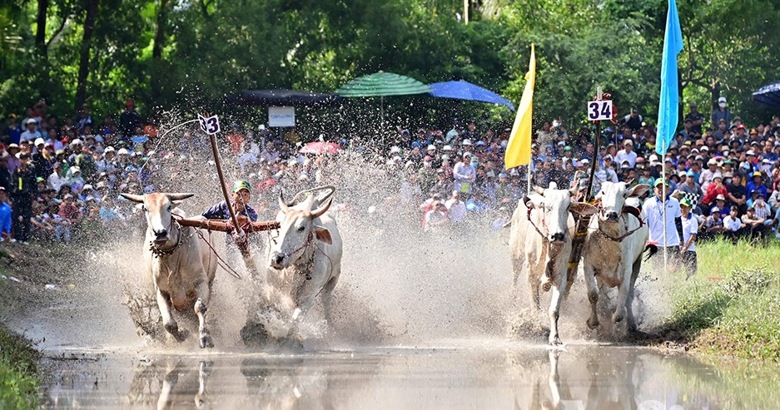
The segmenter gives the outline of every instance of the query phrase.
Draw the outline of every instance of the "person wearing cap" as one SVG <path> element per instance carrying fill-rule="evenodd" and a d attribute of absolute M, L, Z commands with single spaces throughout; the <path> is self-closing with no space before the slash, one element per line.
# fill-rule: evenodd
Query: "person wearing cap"
<path fill-rule="evenodd" d="M 712 158 L 707 161 L 707 169 L 703 170 L 699 178 L 699 184 L 705 192 L 712 181 L 713 177 L 716 173 L 720 173 L 718 170 L 718 163 L 716 159 Z"/>
<path fill-rule="evenodd" d="M 680 237 L 677 226 L 681 223 L 681 213 L 679 203 L 677 199 L 669 195 L 670 191 L 669 181 L 659 178 L 654 183 L 654 196 L 645 200 L 642 208 L 649 231 L 649 241 L 658 244 L 662 251 L 666 252 L 668 256 L 674 260 L 680 255 Z M 663 185 L 666 185 L 667 197 L 663 198 Z M 666 242 L 664 242 L 664 232 L 666 237 Z"/>
<path fill-rule="evenodd" d="M 738 211 L 734 206 L 730 210 L 728 215 L 723 218 L 724 230 L 723 232 L 725 237 L 731 239 L 735 245 L 740 237 L 744 235 L 746 229 L 746 225 L 742 222 L 738 215 Z"/>
<path fill-rule="evenodd" d="M 763 182 L 763 175 L 760 171 L 756 171 L 752 173 L 752 180 L 747 183 L 746 188 L 748 198 L 750 198 L 754 192 L 760 193 L 764 198 L 768 198 L 768 190 L 766 186 Z"/>
<path fill-rule="evenodd" d="M 258 217 L 257 212 L 249 205 L 251 198 L 251 188 L 249 183 L 244 180 L 236 180 L 232 186 L 232 199 L 231 204 L 237 216 L 243 216 L 247 218 L 252 222 L 257 221 Z M 227 203 L 223 200 L 202 213 L 201 216 L 207 219 L 231 220 L 231 216 Z"/>
<path fill-rule="evenodd" d="M 39 138 L 43 137 L 38 129 L 37 125 L 38 125 L 36 120 L 32 118 L 26 119 L 25 127 L 25 131 L 21 133 L 20 138 L 20 143 L 25 142 L 32 142 Z"/>
<path fill-rule="evenodd" d="M 709 215 L 706 219 L 704 225 L 704 230 L 699 237 L 700 240 L 711 239 L 715 238 L 716 236 L 725 231 L 723 220 L 721 216 L 723 212 L 720 207 L 714 206 L 709 211 Z"/>
<path fill-rule="evenodd" d="M 622 165 L 624 161 L 628 161 L 629 168 L 634 168 L 636 161 L 637 157 L 638 157 L 637 153 L 633 151 L 633 143 L 629 138 L 623 142 L 623 150 L 618 151 L 616 154 L 615 160 L 617 163 Z"/>
<path fill-rule="evenodd" d="M 36 173 L 34 167 L 30 162 L 29 153 L 23 152 L 19 154 L 19 165 L 13 174 L 11 180 L 12 186 L 11 197 L 13 205 L 13 228 L 14 236 L 17 241 L 25 244 L 30 240 L 32 232 L 32 226 L 31 219 L 33 215 L 33 202 L 37 196 L 37 188 Z"/>
<path fill-rule="evenodd" d="M 727 196 L 728 192 L 727 188 L 723 183 L 723 178 L 722 173 L 718 172 L 713 175 L 713 182 L 708 185 L 705 191 L 704 197 L 702 199 L 702 204 L 709 207 L 713 206 L 716 196 L 721 195 Z"/>
<path fill-rule="evenodd" d="M 717 103 L 717 107 L 713 111 L 711 115 L 711 123 L 714 126 L 718 125 L 723 120 L 726 125 L 731 124 L 732 120 L 732 114 L 729 109 L 726 108 L 727 102 L 724 96 L 719 97 Z"/>
<path fill-rule="evenodd" d="M 680 251 L 683 266 L 687 273 L 688 278 L 697 273 L 696 239 L 697 241 L 699 221 L 697 217 L 691 212 L 692 204 L 690 200 L 686 198 L 680 201 L 682 231 L 683 239 Z"/>
<path fill-rule="evenodd" d="M 688 171 L 684 173 L 684 182 L 680 183 L 677 188 L 678 192 L 688 194 L 700 199 L 705 195 L 700 185 L 696 182 L 694 173 L 692 170 L 688 170 Z"/>
<path fill-rule="evenodd" d="M 5 187 L 0 186 L 0 242 L 8 240 L 8 241 L 12 241 L 12 218 L 13 212 L 8 202 L 8 193 Z"/>

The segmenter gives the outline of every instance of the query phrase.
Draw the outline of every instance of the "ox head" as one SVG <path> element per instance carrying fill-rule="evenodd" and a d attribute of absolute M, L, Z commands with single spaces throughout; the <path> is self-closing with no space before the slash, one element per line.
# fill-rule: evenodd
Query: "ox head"
<path fill-rule="evenodd" d="M 601 202 L 599 217 L 599 221 L 606 223 L 617 223 L 622 212 L 624 206 L 628 198 L 638 198 L 645 194 L 651 187 L 645 184 L 640 184 L 630 189 L 627 188 L 628 182 L 622 182 L 615 183 L 611 182 L 603 182 L 600 191 L 595 198 Z"/>
<path fill-rule="evenodd" d="M 529 194 L 525 201 L 526 207 L 541 211 L 543 224 L 546 228 L 539 227 L 543 235 L 545 235 L 548 242 L 554 245 L 563 245 L 568 229 L 568 222 L 569 212 L 580 214 L 593 214 L 597 212 L 597 208 L 589 204 L 577 202 L 571 203 L 571 192 L 567 190 L 559 190 L 555 184 L 551 183 L 549 189 L 544 189 L 534 185 L 534 192 Z"/>
<path fill-rule="evenodd" d="M 332 201 L 331 196 L 315 209 L 311 208 L 316 200 L 313 196 L 293 207 L 287 205 L 282 194 L 280 194 L 279 201 L 280 212 L 277 218 L 280 222 L 279 235 L 270 253 L 270 266 L 276 269 L 284 269 L 297 261 L 314 240 L 330 244 L 332 240 L 330 233 L 326 228 L 316 225 L 319 217 L 325 213 L 331 205 Z"/>
<path fill-rule="evenodd" d="M 183 200 L 194 196 L 194 194 L 188 193 L 154 193 L 143 195 L 139 195 L 122 193 L 121 196 L 131 201 L 138 203 L 138 207 L 143 210 L 147 223 L 148 230 L 152 234 L 154 243 L 158 246 L 164 246 L 170 242 L 174 242 L 179 238 L 173 238 L 171 230 L 173 223 L 172 210 Z"/>

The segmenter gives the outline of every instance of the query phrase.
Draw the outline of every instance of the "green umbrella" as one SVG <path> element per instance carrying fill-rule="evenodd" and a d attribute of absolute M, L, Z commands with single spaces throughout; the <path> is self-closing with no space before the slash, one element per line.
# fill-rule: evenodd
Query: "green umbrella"
<path fill-rule="evenodd" d="M 380 97 L 380 105 L 382 124 L 383 127 L 383 98 L 386 96 L 393 96 L 422 94 L 432 92 L 429 86 L 409 77 L 381 71 L 376 73 L 356 78 L 342 85 L 335 93 L 342 97 Z"/>

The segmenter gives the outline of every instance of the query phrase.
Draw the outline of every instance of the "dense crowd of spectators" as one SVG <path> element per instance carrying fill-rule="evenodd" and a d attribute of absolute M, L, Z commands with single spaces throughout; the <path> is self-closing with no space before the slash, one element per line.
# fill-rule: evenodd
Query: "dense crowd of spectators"
<path fill-rule="evenodd" d="M 605 181 L 654 184 L 665 169 L 673 197 L 688 200 L 699 225 L 699 237 L 722 235 L 775 236 L 780 216 L 780 118 L 750 128 L 727 108 L 722 98 L 707 122 L 693 104 L 665 157 L 655 155 L 656 130 L 634 110 L 616 124 L 605 127 L 599 147 L 595 146 L 592 126 L 569 132 L 560 120 L 545 121 L 534 137 L 531 169 L 534 184 L 545 187 L 554 182 L 560 187 L 576 188 L 579 200 L 586 189 L 591 164 L 596 161 L 595 190 Z M 2 239 L 26 243 L 33 239 L 70 242 L 76 233 L 89 231 L 88 227 L 129 218 L 130 206 L 117 198 L 121 192 L 137 193 L 155 191 L 156 173 L 169 160 L 173 170 L 180 161 L 209 159 L 208 140 L 193 130 L 176 136 L 165 152 L 157 152 L 158 126 L 154 117 L 143 119 L 130 99 L 116 119 L 109 115 L 95 122 L 86 106 L 75 116 L 60 119 L 47 114 L 44 101 L 28 109 L 25 116 L 8 115 L 0 128 L 0 224 Z M 443 130 L 421 128 L 415 131 L 401 130 L 381 146 L 348 136 L 322 136 L 339 145 L 341 152 L 334 155 L 303 155 L 298 152 L 305 139 L 293 129 L 273 130 L 261 126 L 255 131 L 230 126 L 220 137 L 229 165 L 251 183 L 261 201 L 267 202 L 280 187 L 294 189 L 335 182 L 345 154 L 360 156 L 394 182 L 398 199 L 420 221 L 423 231 L 434 232 L 485 220 L 497 230 L 509 219 L 517 201 L 526 193 L 527 167 L 505 170 L 502 160 L 511 129 L 500 127 L 497 131 L 471 121 Z"/>

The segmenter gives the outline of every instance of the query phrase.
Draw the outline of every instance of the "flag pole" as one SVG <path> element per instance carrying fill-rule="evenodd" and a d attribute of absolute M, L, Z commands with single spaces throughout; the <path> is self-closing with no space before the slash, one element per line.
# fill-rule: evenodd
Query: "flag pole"
<path fill-rule="evenodd" d="M 662 208 L 662 212 L 663 240 L 663 250 L 664 276 L 667 276 L 668 260 L 667 243 L 666 202 L 667 189 L 666 188 L 666 169 L 665 160 L 662 163 L 662 202 L 661 204 Z M 663 140 L 662 144 L 664 145 L 664 153 L 667 149 L 667 142 Z"/>

